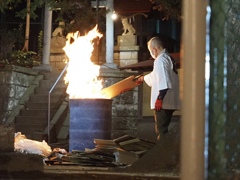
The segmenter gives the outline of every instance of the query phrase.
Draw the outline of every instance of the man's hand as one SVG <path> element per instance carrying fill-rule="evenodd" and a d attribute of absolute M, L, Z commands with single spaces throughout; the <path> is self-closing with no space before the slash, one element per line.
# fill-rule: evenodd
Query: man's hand
<path fill-rule="evenodd" d="M 160 99 L 161 100 L 157 99 L 155 103 L 155 110 L 159 111 L 162 107 L 162 100 Z"/>
<path fill-rule="evenodd" d="M 144 80 L 144 76 L 139 76 L 141 77 L 138 77 L 135 81 L 136 84 L 142 84 Z"/>

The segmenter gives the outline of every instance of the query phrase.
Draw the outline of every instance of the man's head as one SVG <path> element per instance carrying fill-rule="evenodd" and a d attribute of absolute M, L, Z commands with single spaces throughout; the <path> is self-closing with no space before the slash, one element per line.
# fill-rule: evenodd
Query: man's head
<path fill-rule="evenodd" d="M 154 37 L 149 40 L 147 46 L 148 44 L 148 50 L 149 50 L 152 57 L 152 58 L 156 59 L 160 52 L 165 48 L 163 43 L 158 37 Z"/>

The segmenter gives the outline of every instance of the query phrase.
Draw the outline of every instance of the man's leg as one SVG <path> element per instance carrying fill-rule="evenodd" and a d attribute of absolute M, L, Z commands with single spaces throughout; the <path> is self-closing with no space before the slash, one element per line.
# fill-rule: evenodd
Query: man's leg
<path fill-rule="evenodd" d="M 161 136 L 167 133 L 168 131 L 168 127 L 170 123 L 174 110 L 166 110 L 162 109 L 159 111 L 154 111 L 155 123 L 155 130 L 157 135 L 157 139 L 159 140 Z"/>

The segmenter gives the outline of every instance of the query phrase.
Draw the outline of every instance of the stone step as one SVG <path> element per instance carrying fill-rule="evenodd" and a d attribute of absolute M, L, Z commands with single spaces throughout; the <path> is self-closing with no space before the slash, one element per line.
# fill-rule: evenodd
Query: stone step
<path fill-rule="evenodd" d="M 26 105 L 25 103 L 26 109 L 48 109 L 48 103 L 31 102 L 27 102 Z M 59 108 L 59 106 L 60 106 L 62 102 L 57 102 L 53 103 L 52 100 L 50 106 L 52 108 Z"/>
<path fill-rule="evenodd" d="M 34 92 L 34 94 L 29 97 L 29 101 L 25 103 L 25 108 L 20 111 L 19 115 L 15 117 L 15 131 L 20 132 L 25 135 L 29 139 L 36 140 L 38 141 L 47 140 L 47 136 L 44 130 L 48 128 L 48 112 L 49 90 L 52 88 L 59 76 L 60 72 L 39 72 L 42 73 L 44 76 L 43 80 L 40 80 L 39 83 Z M 67 86 L 63 80 L 64 76 L 63 76 L 56 85 L 50 95 L 50 114 L 51 119 L 52 119 L 61 106 L 67 95 L 66 92 Z M 52 135 L 52 138 L 56 138 L 56 135 Z M 56 118 L 65 118 L 60 116 Z M 56 124 L 56 126 L 60 126 L 61 124 Z M 54 129 L 55 132 L 55 128 Z"/>
<path fill-rule="evenodd" d="M 23 130 L 24 131 L 17 131 L 20 132 L 24 135 L 25 135 L 27 139 L 38 141 L 42 142 L 44 139 L 47 143 L 47 135 L 46 135 L 42 132 L 34 132 L 36 131 L 31 132 Z"/>
<path fill-rule="evenodd" d="M 54 81 L 60 76 L 61 72 L 59 71 L 55 71 L 57 72 L 42 72 L 40 73 L 44 75 L 44 79 L 49 80 L 53 80 Z M 63 73 L 61 80 L 62 79 L 63 79 L 66 73 L 67 72 Z"/>
<path fill-rule="evenodd" d="M 37 117 L 35 116 L 40 117 L 46 117 L 44 118 L 48 117 L 48 110 L 46 109 L 22 109 L 20 112 L 20 116 L 28 116 Z M 57 108 L 51 108 L 50 113 L 50 114 L 51 119 L 56 112 L 57 110 Z"/>
<path fill-rule="evenodd" d="M 49 87 L 49 89 L 52 88 L 55 82 L 56 81 L 48 80 L 41 80 L 39 84 L 39 87 Z M 68 86 L 63 82 L 65 81 L 61 80 L 56 84 L 55 88 L 65 88 Z"/>
<path fill-rule="evenodd" d="M 21 133 L 26 135 L 28 134 L 32 134 L 36 132 L 43 132 L 44 130 L 47 126 L 47 124 L 33 124 L 35 123 L 25 124 L 21 123 L 21 124 L 16 123 L 15 126 L 15 132 L 21 132 Z"/>
<path fill-rule="evenodd" d="M 66 89 L 68 88 L 64 87 L 66 88 L 57 87 L 53 89 L 51 93 L 51 95 L 62 95 L 66 94 Z M 46 87 L 38 87 L 40 88 L 36 88 L 35 93 L 36 94 L 48 94 L 50 90 L 50 88 Z"/>
<path fill-rule="evenodd" d="M 31 139 L 42 142 L 44 139 L 47 143 L 47 135 L 43 135 L 45 134 L 42 132 L 33 132 L 31 135 Z"/>
<path fill-rule="evenodd" d="M 70 114 L 68 113 L 67 113 L 63 123 L 62 124 L 62 125 L 57 136 L 58 141 L 61 140 L 66 140 L 68 138 L 69 134 L 69 118 Z"/>
<path fill-rule="evenodd" d="M 35 95 L 31 95 L 30 98 L 30 102 L 46 103 L 48 103 L 48 94 L 33 94 Z M 51 103 L 55 103 L 64 101 L 65 97 L 64 95 L 51 95 L 50 97 L 50 101 Z"/>
<path fill-rule="evenodd" d="M 28 125 L 35 124 L 39 124 L 40 126 L 42 125 L 46 125 L 48 121 L 48 118 L 46 117 L 30 116 L 16 116 L 15 118 L 15 122 L 17 125 L 24 124 L 30 124 Z"/>

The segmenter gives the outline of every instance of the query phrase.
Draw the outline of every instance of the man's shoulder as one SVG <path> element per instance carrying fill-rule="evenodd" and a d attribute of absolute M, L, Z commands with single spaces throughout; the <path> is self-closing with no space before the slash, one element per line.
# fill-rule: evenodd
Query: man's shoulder
<path fill-rule="evenodd" d="M 165 58 L 171 58 L 170 54 L 169 53 L 165 51 L 165 52 L 162 53 L 162 57 Z"/>
<path fill-rule="evenodd" d="M 166 52 L 165 52 L 161 53 L 161 55 L 156 59 L 159 59 L 159 62 L 166 63 L 170 62 L 171 58 L 169 54 Z"/>

